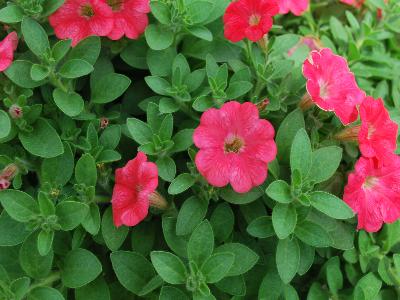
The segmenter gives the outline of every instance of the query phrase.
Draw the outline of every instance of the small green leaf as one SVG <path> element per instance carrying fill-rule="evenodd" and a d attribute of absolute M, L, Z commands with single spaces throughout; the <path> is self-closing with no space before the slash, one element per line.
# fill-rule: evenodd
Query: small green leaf
<path fill-rule="evenodd" d="M 36 56 L 41 57 L 46 55 L 50 51 L 50 46 L 47 34 L 40 24 L 32 18 L 26 17 L 22 20 L 21 27 L 25 42 L 29 48 Z"/>
<path fill-rule="evenodd" d="M 8 115 L 5 111 L 1 110 L 0 111 L 0 139 L 6 138 L 10 133 L 11 131 L 11 121 Z"/>
<path fill-rule="evenodd" d="M 103 104 L 111 102 L 115 100 L 121 96 L 127 90 L 131 83 L 131 80 L 127 76 L 120 74 L 114 73 L 110 73 L 101 77 L 97 80 L 93 82 L 91 92 L 92 90 L 91 98 L 91 102 L 98 104 Z"/>
<path fill-rule="evenodd" d="M 287 284 L 291 281 L 296 274 L 298 270 L 300 263 L 300 249 L 296 239 L 292 239 L 286 238 L 286 239 L 278 241 L 276 252 L 276 259 L 277 269 L 280 276 L 283 282 Z"/>
<path fill-rule="evenodd" d="M 75 171 L 75 177 L 77 182 L 79 183 L 83 183 L 87 186 L 95 186 L 97 182 L 97 170 L 95 161 L 93 157 L 89 154 L 83 154 L 76 164 Z"/>
<path fill-rule="evenodd" d="M 341 161 L 342 157 L 342 149 L 336 146 L 330 146 L 328 147 L 321 148 L 313 152 L 312 157 L 312 163 L 308 178 L 314 182 L 317 183 L 325 181 L 332 177 L 339 165 Z"/>
<path fill-rule="evenodd" d="M 142 121 L 138 119 L 134 118 L 131 118 L 127 119 L 127 127 L 130 134 L 133 139 L 138 143 L 142 145 L 143 145 L 152 141 L 153 133 L 149 125 Z"/>
<path fill-rule="evenodd" d="M 118 228 L 114 226 L 112 210 L 110 206 L 103 215 L 101 226 L 101 230 L 103 238 L 107 247 L 112 251 L 116 251 L 121 247 L 125 240 L 127 236 L 129 231 L 129 227 L 122 226 Z"/>
<path fill-rule="evenodd" d="M 329 247 L 332 243 L 331 237 L 329 235 L 326 230 L 317 224 L 309 221 L 304 221 L 297 225 L 295 232 L 296 237 L 305 243 L 311 246 L 316 247 Z"/>
<path fill-rule="evenodd" d="M 190 234 L 194 229 L 204 218 L 207 212 L 208 207 L 208 203 L 203 199 L 192 196 L 185 201 L 182 205 L 179 211 L 177 219 L 176 230 L 177 235 L 182 235 L 182 236 Z"/>
<path fill-rule="evenodd" d="M 212 227 L 208 220 L 205 220 L 197 226 L 190 237 L 189 242 L 187 247 L 188 257 L 191 261 L 194 261 L 200 267 L 206 259 L 213 253 L 214 247 L 214 236 Z"/>
<path fill-rule="evenodd" d="M 291 147 L 290 158 L 290 164 L 292 171 L 296 170 L 300 171 L 303 178 L 305 178 L 310 170 L 312 159 L 312 152 L 311 143 L 307 133 L 305 129 L 301 128 L 297 133 L 294 139 Z"/>
<path fill-rule="evenodd" d="M 215 283 L 220 281 L 226 276 L 233 265 L 235 258 L 235 254 L 227 252 L 225 253 L 220 252 L 211 256 L 205 261 L 200 270 L 206 278 L 206 283 Z"/>
<path fill-rule="evenodd" d="M 58 218 L 58 222 L 63 230 L 67 231 L 75 229 L 82 222 L 89 212 L 89 208 L 87 204 L 75 201 L 63 201 L 56 206 L 56 214 Z"/>
<path fill-rule="evenodd" d="M 53 98 L 58 108 L 68 116 L 70 117 L 74 117 L 78 115 L 83 111 L 84 105 L 84 101 L 80 95 L 74 92 L 65 92 L 58 88 L 53 91 Z"/>
<path fill-rule="evenodd" d="M 184 173 L 179 175 L 173 180 L 168 189 L 168 193 L 172 195 L 180 194 L 188 189 L 195 183 L 196 179 L 192 175 L 187 173 Z"/>
<path fill-rule="evenodd" d="M 164 180 L 170 182 L 175 178 L 176 172 L 176 166 L 174 161 L 171 157 L 167 156 L 163 156 L 165 157 L 160 157 L 156 162 L 158 168 L 159 176 Z"/>
<path fill-rule="evenodd" d="M 94 69 L 92 65 L 86 61 L 81 59 L 73 59 L 65 62 L 61 67 L 59 71 L 59 73 L 62 77 L 70 79 L 78 78 L 87 75 L 91 73 Z"/>
<path fill-rule="evenodd" d="M 61 293 L 57 290 L 53 288 L 49 287 L 39 287 L 35 288 L 30 292 L 28 296 L 28 300 L 44 300 L 42 299 L 51 300 L 65 300 L 65 299 Z"/>
<path fill-rule="evenodd" d="M 47 231 L 41 230 L 38 236 L 37 246 L 39 254 L 42 256 L 44 256 L 48 254 L 51 251 L 54 237 L 54 231 Z"/>
<path fill-rule="evenodd" d="M 275 232 L 279 239 L 284 239 L 288 237 L 294 230 L 296 226 L 297 220 L 297 215 L 296 210 L 293 205 L 282 204 L 278 203 L 273 209 L 272 217 L 272 221 Z"/>
<path fill-rule="evenodd" d="M 83 286 L 91 282 L 96 279 L 98 275 L 102 272 L 102 266 L 100 262 L 96 256 L 91 252 L 85 249 L 78 248 L 71 251 L 65 256 L 64 263 L 63 267 L 61 271 L 61 278 L 63 283 L 66 287 L 73 288 L 78 288 Z"/>
<path fill-rule="evenodd" d="M 247 231 L 251 236 L 259 238 L 267 238 L 273 236 L 275 233 L 272 222 L 272 218 L 269 216 L 261 216 L 251 221 L 247 228 Z"/>
<path fill-rule="evenodd" d="M 151 24 L 147 26 L 145 33 L 145 37 L 147 42 L 151 49 L 156 50 L 162 50 L 167 48 L 171 46 L 173 42 L 174 38 L 174 33 L 168 28 L 161 25 L 157 25 Z"/>
<path fill-rule="evenodd" d="M 309 195 L 310 202 L 313 207 L 325 214 L 333 218 L 338 219 L 348 219 L 354 216 L 354 214 L 350 207 L 343 201 L 335 196 L 331 194 L 324 192 L 314 192 Z"/>
<path fill-rule="evenodd" d="M 293 198 L 291 194 L 291 188 L 285 181 L 281 180 L 277 180 L 277 181 L 272 182 L 268 187 L 266 191 L 267 195 L 274 200 L 281 203 L 289 203 L 293 201 Z"/>
<path fill-rule="evenodd" d="M 162 251 L 153 251 L 151 254 L 151 260 L 155 269 L 165 282 L 172 284 L 182 284 L 186 282 L 186 277 L 187 271 L 185 266 L 179 257 L 171 253 Z"/>
<path fill-rule="evenodd" d="M 17 23 L 22 21 L 24 15 L 24 11 L 18 6 L 13 4 L 10 4 L 0 10 L 0 22 L 8 24 Z"/>
<path fill-rule="evenodd" d="M 39 208 L 37 202 L 29 195 L 21 191 L 13 190 L 2 190 L 0 193 L 0 202 L 7 213 L 15 220 L 21 222 L 27 222 L 35 218 L 39 213 Z"/>

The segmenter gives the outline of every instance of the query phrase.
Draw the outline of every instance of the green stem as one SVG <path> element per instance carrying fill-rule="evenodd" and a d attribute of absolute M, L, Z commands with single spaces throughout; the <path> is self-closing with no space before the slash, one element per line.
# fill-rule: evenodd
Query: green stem
<path fill-rule="evenodd" d="M 186 104 L 179 101 L 177 101 L 182 112 L 188 116 L 192 119 L 196 121 L 197 121 L 201 120 L 199 118 Z"/>
<path fill-rule="evenodd" d="M 46 278 L 36 283 L 31 285 L 28 291 L 28 293 L 35 289 L 36 288 L 46 286 L 50 286 L 55 282 L 59 281 L 61 277 L 60 274 L 60 272 L 55 272 Z"/>
<path fill-rule="evenodd" d="M 50 74 L 49 79 L 50 77 L 50 81 L 55 87 L 59 88 L 66 93 L 68 92 L 68 88 L 64 85 L 58 76 L 52 71 Z"/>

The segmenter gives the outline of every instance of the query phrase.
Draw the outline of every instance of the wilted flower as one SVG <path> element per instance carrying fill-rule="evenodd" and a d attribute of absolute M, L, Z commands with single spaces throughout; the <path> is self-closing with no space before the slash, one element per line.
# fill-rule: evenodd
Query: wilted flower
<path fill-rule="evenodd" d="M 268 166 L 267 164 L 275 159 L 277 152 L 277 148 L 274 139 L 274 129 L 269 121 L 259 118 L 259 113 L 256 105 L 252 103 L 248 102 L 241 104 L 235 101 L 225 103 L 220 109 L 212 108 L 203 113 L 199 125 L 195 130 L 193 137 L 195 145 L 200 149 L 196 156 L 195 162 L 199 171 L 207 180 L 212 185 L 218 187 L 222 187 L 230 183 L 235 191 L 241 193 L 247 192 L 252 188 L 261 185 L 265 180 L 267 176 Z"/>
<path fill-rule="evenodd" d="M 269 32 L 273 24 L 273 19 L 271 18 L 279 12 L 279 7 L 276 0 L 239 0 L 230 3 L 223 17 L 224 25 L 224 34 L 227 39 L 233 42 L 238 42 L 246 38 L 254 42 L 256 42 L 263 38 L 263 36 Z"/>

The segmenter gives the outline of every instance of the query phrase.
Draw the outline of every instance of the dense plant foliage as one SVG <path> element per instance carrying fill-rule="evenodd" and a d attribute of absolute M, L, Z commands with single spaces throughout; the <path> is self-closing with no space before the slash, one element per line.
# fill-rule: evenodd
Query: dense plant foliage
<path fill-rule="evenodd" d="M 395 154 L 400 116 L 400 2 L 396 0 L 320 0 L 237 0 L 0 0 L 0 87 L 0 299 L 58 300 L 191 299 L 400 299 L 400 158 Z"/>

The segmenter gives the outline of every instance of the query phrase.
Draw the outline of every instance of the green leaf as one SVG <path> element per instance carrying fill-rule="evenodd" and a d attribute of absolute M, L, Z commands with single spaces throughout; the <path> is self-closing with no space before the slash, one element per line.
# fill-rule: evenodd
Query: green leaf
<path fill-rule="evenodd" d="M 84 220 L 88 213 L 89 209 L 87 204 L 75 201 L 63 201 L 56 206 L 56 214 L 58 218 L 58 222 L 61 226 L 62 230 L 67 231 L 75 229 Z"/>
<path fill-rule="evenodd" d="M 21 191 L 13 190 L 4 190 L 0 191 L 0 202 L 7 213 L 15 220 L 21 222 L 28 222 L 36 217 L 39 213 L 39 208 L 37 202 L 29 195 Z"/>
<path fill-rule="evenodd" d="M 133 139 L 139 144 L 143 145 L 152 141 L 153 133 L 149 125 L 142 121 L 138 119 L 134 118 L 128 118 L 127 121 L 127 127 L 130 134 Z"/>
<path fill-rule="evenodd" d="M 75 290 L 75 296 L 76 300 L 110 300 L 111 298 L 109 288 L 105 280 L 100 276 L 94 281 L 80 288 L 76 289 Z"/>
<path fill-rule="evenodd" d="M 59 73 L 62 77 L 70 79 L 78 78 L 87 75 L 91 73 L 94 69 L 92 65 L 86 61 L 82 59 L 72 59 L 67 61 L 60 67 Z M 109 86 L 110 89 L 113 86 Z"/>
<path fill-rule="evenodd" d="M 291 194 L 291 187 L 285 181 L 281 180 L 277 180 L 277 181 L 272 182 L 268 187 L 266 191 L 267 195 L 272 199 L 278 202 L 283 203 L 289 203 L 293 201 L 294 200 Z"/>
<path fill-rule="evenodd" d="M 194 229 L 204 218 L 207 212 L 208 207 L 208 203 L 203 199 L 192 196 L 185 201 L 181 207 L 178 214 L 176 227 L 176 231 L 177 235 L 187 235 L 191 233 Z"/>
<path fill-rule="evenodd" d="M 83 111 L 84 107 L 84 101 L 82 97 L 78 94 L 74 92 L 65 92 L 58 88 L 53 91 L 53 98 L 58 108 L 68 116 L 70 117 L 74 117 L 78 115 Z"/>
<path fill-rule="evenodd" d="M 174 34 L 169 28 L 159 25 L 157 25 L 151 24 L 147 26 L 145 33 L 145 37 L 147 42 L 151 49 L 156 50 L 162 50 L 167 48 L 171 46 L 174 40 Z"/>
<path fill-rule="evenodd" d="M 41 166 L 41 177 L 43 182 L 47 182 L 62 186 L 66 185 L 71 178 L 73 173 L 74 167 L 74 159 L 73 154 L 71 148 L 68 143 L 64 143 L 64 153 L 57 157 L 44 159 Z"/>
<path fill-rule="evenodd" d="M 99 139 L 99 142 L 104 148 L 109 149 L 115 149 L 118 145 L 120 141 L 121 137 L 121 126 L 119 125 L 111 125 L 106 128 L 101 135 Z"/>
<path fill-rule="evenodd" d="M 47 34 L 40 24 L 32 18 L 26 17 L 22 20 L 21 26 L 21 30 L 24 37 L 25 42 L 29 48 L 36 56 L 40 57 L 45 56 L 49 52 L 50 46 Z"/>
<path fill-rule="evenodd" d="M 355 300 L 371 300 L 376 299 L 382 286 L 382 282 L 372 273 L 368 273 L 368 274 L 364 276 L 359 280 L 354 289 L 354 295 L 353 295 Z"/>
<path fill-rule="evenodd" d="M 41 230 L 38 236 L 37 246 L 39 254 L 42 256 L 44 256 L 48 254 L 52 249 L 53 242 L 54 236 L 54 231 L 47 231 Z"/>
<path fill-rule="evenodd" d="M 247 272 L 253 268 L 259 259 L 259 256 L 252 250 L 246 246 L 242 244 L 238 243 L 227 243 L 223 245 L 216 248 L 214 253 L 225 253 L 227 252 L 235 254 L 235 259 L 234 263 L 227 276 L 235 276 L 243 274 Z"/>
<path fill-rule="evenodd" d="M 79 42 L 71 51 L 67 57 L 67 60 L 76 59 L 82 59 L 86 61 L 90 64 L 93 65 L 95 64 L 99 56 L 101 49 L 101 42 L 100 37 L 96 36 L 91 36 Z"/>
<path fill-rule="evenodd" d="M 185 266 L 179 257 L 171 253 L 162 251 L 153 251 L 151 254 L 151 260 L 155 269 L 165 282 L 172 284 L 182 284 L 186 282 L 186 277 L 187 271 Z"/>
<path fill-rule="evenodd" d="M 325 214 L 333 218 L 338 219 L 348 219 L 353 217 L 355 215 L 351 209 L 345 202 L 333 195 L 325 192 L 314 192 L 309 195 L 310 202 L 313 207 Z"/>
<path fill-rule="evenodd" d="M 176 166 L 174 161 L 171 157 L 167 156 L 165 156 L 157 159 L 156 164 L 157 164 L 159 176 L 164 180 L 170 182 L 175 178 L 176 172 Z"/>
<path fill-rule="evenodd" d="M 17 23 L 22 21 L 24 15 L 24 11 L 18 6 L 13 4 L 10 4 L 0 10 L 0 22 L 8 24 Z"/>
<path fill-rule="evenodd" d="M 160 95 L 168 96 L 169 94 L 168 90 L 171 88 L 171 84 L 169 82 L 162 78 L 157 76 L 147 76 L 146 78 L 145 76 L 145 81 L 150 88 L 152 90 L 156 93 Z"/>
<path fill-rule="evenodd" d="M 87 186 L 95 186 L 97 182 L 97 170 L 95 160 L 90 154 L 83 154 L 76 164 L 75 171 L 75 177 L 77 182 L 85 184 Z"/>
<path fill-rule="evenodd" d="M 332 16 L 329 21 L 331 31 L 335 39 L 344 43 L 347 43 L 348 41 L 348 37 L 347 32 L 343 25 L 342 24 L 336 17 Z"/>
<path fill-rule="evenodd" d="M 48 254 L 43 256 L 38 252 L 37 242 L 38 236 L 38 232 L 31 234 L 24 242 L 21 247 L 19 253 L 19 261 L 22 268 L 26 273 L 26 274 L 35 279 L 39 279 L 47 277 L 51 270 L 53 265 L 53 259 L 54 255 L 52 249 Z"/>
<path fill-rule="evenodd" d="M 233 230 L 234 222 L 234 214 L 229 204 L 227 203 L 221 203 L 216 207 L 211 216 L 210 220 L 211 226 L 212 224 L 214 234 L 217 241 L 224 241 L 228 239 L 231 234 Z"/>
<path fill-rule="evenodd" d="M 214 247 L 214 236 L 213 231 L 211 225 L 208 220 L 205 220 L 197 226 L 193 232 L 189 240 L 187 248 L 188 256 L 189 260 L 194 261 L 200 267 L 206 259 L 213 253 Z"/>
<path fill-rule="evenodd" d="M 238 193 L 234 191 L 231 187 L 224 187 L 226 188 L 222 188 L 220 195 L 224 200 L 230 203 L 235 204 L 247 204 L 255 201 L 261 197 L 264 193 L 263 189 L 260 187 L 256 187 L 254 188 L 250 191 L 246 193 Z"/>
<path fill-rule="evenodd" d="M 247 232 L 252 236 L 258 238 L 267 238 L 273 236 L 275 233 L 272 222 L 272 218 L 269 216 L 261 216 L 251 221 L 247 228 Z"/>
<path fill-rule="evenodd" d="M 45 79 L 49 76 L 50 72 L 50 70 L 48 67 L 41 65 L 37 64 L 33 64 L 31 70 L 30 75 L 33 80 L 36 81 L 41 81 Z"/>
<path fill-rule="evenodd" d="M 64 148 L 60 138 L 56 130 L 44 119 L 39 119 L 33 126 L 33 131 L 29 133 L 23 132 L 19 132 L 19 138 L 24 148 L 30 153 L 36 156 L 44 158 L 49 158 L 56 157 L 63 154 Z"/>
<path fill-rule="evenodd" d="M 277 269 L 280 276 L 283 282 L 287 284 L 293 279 L 297 272 L 299 268 L 300 262 L 300 249 L 296 239 L 292 239 L 286 238 L 286 239 L 278 241 L 276 252 L 276 259 Z"/>
<path fill-rule="evenodd" d="M 89 210 L 86 216 L 82 222 L 82 225 L 90 234 L 95 235 L 97 234 L 100 228 L 101 220 L 99 208 L 97 204 L 93 203 L 89 205 Z"/>
<path fill-rule="evenodd" d="M 28 300 L 63 300 L 65 299 L 61 293 L 57 290 L 53 288 L 49 287 L 36 287 L 30 292 L 28 296 Z M 85 300 L 89 300 L 91 299 L 87 299 Z"/>
<path fill-rule="evenodd" d="M 166 3 L 160 2 L 152 2 L 150 3 L 151 11 L 154 16 L 160 23 L 168 25 L 171 21 L 171 12 L 169 7 Z"/>
<path fill-rule="evenodd" d="M 169 248 L 181 257 L 187 257 L 187 242 L 188 244 L 187 238 L 180 236 L 179 237 L 176 233 L 176 218 L 168 217 L 163 217 L 162 220 L 162 224 L 163 234 L 167 244 Z"/>
<path fill-rule="evenodd" d="M 171 195 L 176 195 L 181 193 L 185 191 L 191 187 L 196 181 L 195 177 L 188 173 L 184 173 L 179 175 L 173 180 L 168 189 L 168 193 Z"/>
<path fill-rule="evenodd" d="M 173 131 L 173 118 L 172 114 L 167 114 L 164 118 L 160 126 L 159 132 L 158 135 L 162 142 L 163 141 L 168 141 L 171 139 Z"/>
<path fill-rule="evenodd" d="M 279 239 L 284 239 L 288 237 L 294 230 L 296 226 L 297 222 L 297 214 L 296 210 L 293 205 L 282 204 L 278 203 L 273 209 L 272 217 L 272 221 L 275 232 Z"/>
<path fill-rule="evenodd" d="M 321 148 L 313 152 L 312 157 L 312 163 L 308 178 L 314 182 L 317 183 L 325 181 L 332 177 L 339 165 L 341 161 L 342 157 L 342 148 L 335 146 L 330 146 L 328 147 Z"/>
<path fill-rule="evenodd" d="M 298 242 L 300 250 L 300 263 L 299 267 L 298 272 L 299 275 L 303 275 L 307 273 L 313 264 L 314 263 L 315 253 L 315 248 L 312 247 L 298 240 Z"/>
<path fill-rule="evenodd" d="M 187 28 L 191 35 L 192 34 L 194 36 L 207 41 L 211 42 L 213 40 L 213 36 L 212 32 L 206 27 L 204 26 L 194 26 Z"/>
<path fill-rule="evenodd" d="M 102 235 L 106 245 L 111 251 L 116 251 L 121 247 L 125 240 L 127 236 L 129 231 L 129 227 L 122 226 L 118 228 L 114 226 L 113 219 L 112 210 L 110 206 L 103 215 L 101 226 Z"/>
<path fill-rule="evenodd" d="M 0 237 L 0 247 L 9 246 L 7 247 L 18 245 L 22 243 L 27 237 L 31 232 L 26 226 L 25 224 L 20 222 L 16 221 L 9 216 L 5 210 L 3 210 L 0 215 L 0 230 L 1 234 Z M 1 192 L 0 195 L 1 198 Z"/>
<path fill-rule="evenodd" d="M 297 225 L 295 232 L 296 237 L 305 243 L 311 246 L 316 247 L 329 247 L 332 243 L 331 237 L 329 235 L 326 230 L 317 224 L 309 221 L 304 221 Z"/>
<path fill-rule="evenodd" d="M 234 82 L 231 82 L 229 86 L 226 91 L 227 98 L 230 99 L 236 99 L 246 94 L 252 89 L 253 85 L 252 83 L 245 81 L 238 81 Z"/>
<path fill-rule="evenodd" d="M 303 114 L 300 109 L 296 109 L 287 115 L 281 124 L 277 132 L 276 139 L 278 150 L 278 161 L 287 161 L 290 156 L 290 152 L 292 143 L 296 135 L 300 128 L 304 128 L 305 124 Z"/>
<path fill-rule="evenodd" d="M 1 110 L 0 111 L 0 139 L 6 138 L 10 134 L 11 130 L 11 121 L 8 115 L 5 111 Z"/>
<path fill-rule="evenodd" d="M 305 129 L 301 128 L 297 133 L 293 141 L 291 149 L 290 158 L 290 164 L 292 171 L 297 170 L 299 171 L 303 178 L 306 178 L 311 166 L 312 160 L 312 152 L 311 143 L 307 133 Z"/>
<path fill-rule="evenodd" d="M 131 80 L 127 76 L 120 74 L 114 73 L 110 73 L 101 77 L 97 80 L 93 82 L 91 92 L 92 92 L 91 97 L 91 102 L 98 104 L 103 104 L 111 102 L 115 100 L 121 96 L 127 90 L 131 83 Z"/>
<path fill-rule="evenodd" d="M 52 49 L 52 54 L 54 59 L 58 62 L 62 59 L 63 59 L 70 49 L 71 47 L 71 40 L 61 40 L 54 44 L 54 45 Z"/>
<path fill-rule="evenodd" d="M 150 280 L 154 277 L 155 273 L 154 269 L 152 265 L 145 257 L 140 254 L 135 252 L 121 251 L 116 251 L 111 254 L 111 260 L 114 271 L 119 281 L 126 289 L 135 294 L 138 295 Z"/>
<path fill-rule="evenodd" d="M 343 287 L 343 276 L 340 267 L 340 260 L 338 256 L 336 256 L 329 259 L 326 264 L 326 271 L 327 281 L 329 288 L 329 289 L 333 294 L 337 294 Z"/>
<path fill-rule="evenodd" d="M 214 2 L 207 0 L 199 0 L 191 2 L 186 6 L 188 16 L 190 19 L 194 24 L 198 24 L 206 21 L 210 16 L 210 12 L 213 10 L 214 6 Z"/>
<path fill-rule="evenodd" d="M 233 265 L 236 256 L 232 253 L 227 252 L 225 253 L 218 253 L 211 256 L 205 261 L 200 270 L 205 277 L 207 283 L 215 283 L 220 281 L 226 276 Z"/>
<path fill-rule="evenodd" d="M 78 248 L 71 251 L 65 256 L 64 263 L 63 267 L 61 271 L 61 278 L 63 283 L 66 287 L 73 288 L 78 288 L 83 286 L 95 280 L 102 271 L 102 266 L 100 262 L 96 256 L 91 252 L 85 249 Z"/>
<path fill-rule="evenodd" d="M 169 286 L 164 285 L 161 290 L 159 297 L 159 300 L 172 300 L 170 299 L 179 300 L 189 300 L 189 297 L 183 292 L 179 289 L 175 287 Z"/>
<path fill-rule="evenodd" d="M 32 62 L 23 60 L 15 60 L 10 67 L 5 70 L 4 73 L 12 82 L 21 87 L 26 88 L 34 88 L 39 86 L 43 84 L 45 82 L 43 81 L 36 81 L 31 78 L 31 71 L 33 64 Z"/>

